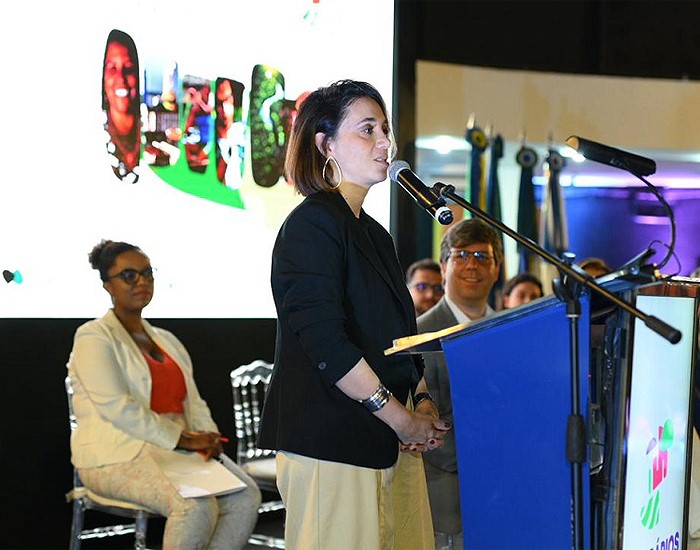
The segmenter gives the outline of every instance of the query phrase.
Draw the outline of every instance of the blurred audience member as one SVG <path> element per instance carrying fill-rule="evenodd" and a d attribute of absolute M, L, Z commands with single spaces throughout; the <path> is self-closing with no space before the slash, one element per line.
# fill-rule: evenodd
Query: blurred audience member
<path fill-rule="evenodd" d="M 425 312 L 436 304 L 444 294 L 440 264 L 430 258 L 425 258 L 416 261 L 409 266 L 406 272 L 406 283 L 412 298 L 417 316 Z"/>
<path fill-rule="evenodd" d="M 580 260 L 578 264 L 587 274 L 594 278 L 602 276 L 612 272 L 612 269 L 603 259 L 595 257 L 590 257 Z"/>
<path fill-rule="evenodd" d="M 520 272 L 505 283 L 503 290 L 503 309 L 510 309 L 542 297 L 544 293 L 541 281 L 534 274 L 527 272 Z"/>

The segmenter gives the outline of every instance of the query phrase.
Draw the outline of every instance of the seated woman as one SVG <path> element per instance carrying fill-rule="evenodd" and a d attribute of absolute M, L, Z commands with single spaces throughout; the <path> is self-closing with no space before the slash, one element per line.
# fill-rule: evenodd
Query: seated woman
<path fill-rule="evenodd" d="M 88 256 L 92 267 L 98 270 L 105 290 L 110 294 L 113 306 L 103 317 L 87 322 L 77 329 L 68 366 L 74 389 L 73 404 L 78 424 L 71 437 L 71 459 L 85 485 L 97 494 L 146 506 L 167 518 L 163 538 L 163 549 L 244 548 L 256 523 L 261 496 L 255 482 L 222 452 L 221 436 L 205 401 L 201 398 L 194 379 L 190 357 L 182 343 L 170 332 L 151 325 L 140 316 L 153 297 L 154 277 L 149 258 L 135 245 L 107 240 L 96 245 Z M 214 456 L 246 484 L 246 488 L 237 492 L 214 496 L 184 498 L 160 469 L 153 455 L 177 449 L 199 451 L 207 461 Z"/>

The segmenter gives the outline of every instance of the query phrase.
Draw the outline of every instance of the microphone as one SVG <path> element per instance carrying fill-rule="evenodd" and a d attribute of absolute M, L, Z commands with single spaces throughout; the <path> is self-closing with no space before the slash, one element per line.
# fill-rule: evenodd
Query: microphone
<path fill-rule="evenodd" d="M 576 136 L 571 136 L 565 140 L 567 145 L 581 154 L 587 159 L 614 167 L 626 170 L 637 176 L 647 176 L 655 173 L 656 169 L 656 164 L 654 160 L 608 146 Z"/>
<path fill-rule="evenodd" d="M 396 160 L 389 165 L 388 173 L 391 180 L 399 183 L 404 189 L 408 193 L 413 197 L 417 204 L 423 208 L 442 225 L 449 225 L 453 220 L 453 214 L 442 197 L 426 186 L 411 169 L 407 162 L 400 160 Z"/>

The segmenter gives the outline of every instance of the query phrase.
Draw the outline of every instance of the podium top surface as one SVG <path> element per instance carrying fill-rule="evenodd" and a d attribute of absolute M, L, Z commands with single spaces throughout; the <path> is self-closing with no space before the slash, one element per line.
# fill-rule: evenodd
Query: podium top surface
<path fill-rule="evenodd" d="M 544 309 L 558 306 L 565 307 L 564 302 L 554 295 L 548 295 L 518 307 L 500 311 L 470 323 L 457 324 L 438 331 L 416 334 L 394 340 L 393 346 L 384 351 L 385 356 L 397 353 L 433 353 L 442 351 L 442 340 L 458 337 L 468 332 L 483 330 L 525 316 L 534 314 Z M 595 282 L 610 292 L 615 293 L 633 292 L 639 295 L 675 296 L 696 297 L 700 296 L 700 280 L 686 277 L 672 277 L 650 280 L 645 277 L 634 277 L 625 272 L 614 272 L 598 278 Z M 587 292 L 591 301 L 591 309 L 595 310 L 601 298 L 596 296 L 595 289 L 588 288 Z"/>
<path fill-rule="evenodd" d="M 441 343 L 442 339 L 460 335 L 469 332 L 486 329 L 494 325 L 501 324 L 508 321 L 530 315 L 543 309 L 565 305 L 555 296 L 549 295 L 512 309 L 502 310 L 472 322 L 457 324 L 438 331 L 422 333 L 394 340 L 392 347 L 385 350 L 383 354 L 388 355 L 401 352 L 408 353 L 421 353 L 442 352 Z"/>

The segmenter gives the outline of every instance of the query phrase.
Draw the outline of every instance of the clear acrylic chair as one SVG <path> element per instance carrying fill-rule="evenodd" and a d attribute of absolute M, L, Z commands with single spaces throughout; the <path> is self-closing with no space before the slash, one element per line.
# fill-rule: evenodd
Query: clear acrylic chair
<path fill-rule="evenodd" d="M 146 541 L 148 521 L 151 517 L 162 517 L 157 513 L 129 502 L 106 498 L 95 494 L 82 484 L 77 470 L 73 467 L 73 487 L 66 495 L 67 502 L 72 502 L 72 521 L 69 548 L 73 550 L 80 550 L 82 540 L 134 534 L 134 548 L 138 550 L 146 549 Z M 85 529 L 85 514 L 89 509 L 110 515 L 133 520 L 133 522 L 108 525 L 89 529 Z M 68 402 L 69 420 L 71 432 L 77 427 L 77 420 L 72 406 L 73 388 L 71 379 L 69 375 L 65 379 L 65 386 Z"/>
<path fill-rule="evenodd" d="M 233 397 L 234 418 L 237 442 L 237 463 L 257 484 L 264 496 L 271 495 L 269 499 L 264 498 L 259 509 L 260 514 L 284 509 L 284 505 L 279 494 L 276 483 L 276 465 L 275 452 L 267 449 L 260 449 L 257 445 L 257 436 L 263 404 L 270 381 L 273 365 L 263 360 L 258 359 L 246 365 L 241 366 L 231 371 L 230 375 Z M 280 538 L 253 532 L 248 543 L 277 548 L 284 548 L 284 540 Z"/>

